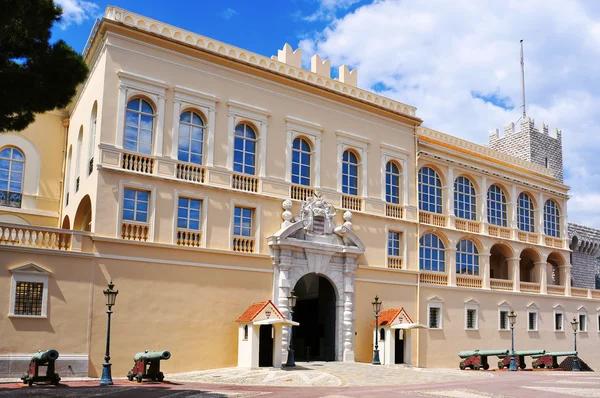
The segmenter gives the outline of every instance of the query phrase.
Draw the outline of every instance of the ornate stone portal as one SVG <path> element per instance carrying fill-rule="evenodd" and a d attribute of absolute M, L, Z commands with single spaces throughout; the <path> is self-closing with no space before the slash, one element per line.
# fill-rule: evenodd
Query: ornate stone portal
<path fill-rule="evenodd" d="M 319 197 L 311 197 L 303 202 L 297 218 L 293 219 L 291 211 L 292 201 L 288 199 L 283 202 L 283 222 L 279 231 L 268 239 L 270 253 L 274 266 L 274 285 L 273 300 L 284 315 L 289 317 L 288 298 L 290 292 L 302 277 L 311 273 L 327 278 L 333 286 L 336 294 L 335 357 L 337 361 L 354 361 L 354 324 L 355 320 L 354 301 L 355 274 L 359 256 L 365 252 L 365 246 L 352 230 L 352 214 L 347 210 L 343 216 L 345 223 L 336 227 L 334 219 L 337 213 L 334 207 Z M 289 331 L 286 327 L 283 333 L 283 356 L 287 357 Z"/>

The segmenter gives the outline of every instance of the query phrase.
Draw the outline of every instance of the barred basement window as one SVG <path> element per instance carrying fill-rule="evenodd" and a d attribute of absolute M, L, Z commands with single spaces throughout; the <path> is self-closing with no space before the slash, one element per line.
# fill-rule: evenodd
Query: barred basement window
<path fill-rule="evenodd" d="M 43 289 L 44 284 L 35 282 L 17 282 L 16 287 L 15 298 L 14 315 L 27 315 L 42 316 L 42 311 Z"/>
<path fill-rule="evenodd" d="M 436 329 L 440 328 L 439 321 L 439 316 L 440 308 L 434 307 L 430 307 L 429 310 L 429 328 L 432 329 Z"/>
<path fill-rule="evenodd" d="M 580 313 L 579 316 L 579 332 L 587 332 L 587 315 L 585 314 Z"/>
<path fill-rule="evenodd" d="M 537 331 L 537 312 L 528 312 L 528 331 Z"/>
<path fill-rule="evenodd" d="M 555 313 L 555 331 L 563 331 L 563 314 L 561 313 Z"/>
<path fill-rule="evenodd" d="M 508 311 L 503 311 L 500 311 L 500 330 L 508 330 Z"/>
<path fill-rule="evenodd" d="M 466 322 L 466 329 L 477 329 L 477 310 L 475 309 L 467 309 L 466 316 L 467 317 Z"/>

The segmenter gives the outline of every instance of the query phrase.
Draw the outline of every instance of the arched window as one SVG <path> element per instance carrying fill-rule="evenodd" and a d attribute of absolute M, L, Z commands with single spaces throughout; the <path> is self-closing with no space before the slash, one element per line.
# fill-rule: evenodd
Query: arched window
<path fill-rule="evenodd" d="M 202 165 L 202 161 L 204 137 L 203 136 L 205 125 L 202 118 L 198 113 L 191 111 L 185 111 L 180 116 L 178 146 L 178 160 Z"/>
<path fill-rule="evenodd" d="M 234 171 L 237 172 L 251 175 L 255 175 L 256 163 L 256 133 L 250 125 L 242 123 L 237 125 L 235 129 L 234 148 L 234 164 L 233 162 Z"/>
<path fill-rule="evenodd" d="M 64 184 L 65 194 L 65 206 L 69 204 L 69 196 L 71 185 L 71 179 L 70 181 L 71 176 L 72 156 L 72 146 L 70 146 L 69 149 L 67 158 L 66 173 Z"/>
<path fill-rule="evenodd" d="M 546 235 L 553 237 L 560 237 L 560 225 L 559 218 L 560 216 L 558 206 L 554 200 L 547 200 L 544 207 L 544 231 Z"/>
<path fill-rule="evenodd" d="M 128 102 L 126 111 L 125 126 L 124 149 L 129 151 L 138 152 L 144 154 L 151 154 L 152 150 L 153 133 L 154 129 L 154 112 L 152 106 L 146 101 L 140 98 L 134 98 Z"/>
<path fill-rule="evenodd" d="M 508 226 L 507 225 L 507 212 L 506 197 L 503 191 L 499 186 L 495 185 L 491 185 L 488 190 L 487 201 L 488 222 L 493 225 L 504 227 Z"/>
<path fill-rule="evenodd" d="M 25 160 L 23 154 L 19 149 L 12 147 L 5 147 L 0 152 L 0 206 L 21 207 L 22 194 L 23 190 L 23 177 Z"/>
<path fill-rule="evenodd" d="M 462 219 L 472 220 L 476 220 L 476 196 L 474 187 L 470 180 L 464 176 L 460 176 L 455 180 L 454 189 L 454 208 L 455 216 Z"/>
<path fill-rule="evenodd" d="M 527 232 L 534 232 L 534 206 L 532 201 L 529 195 L 525 193 L 521 193 L 518 198 L 517 208 L 518 218 L 518 226 L 519 230 Z"/>
<path fill-rule="evenodd" d="M 343 151 L 342 166 L 342 192 L 345 194 L 354 195 L 358 195 L 358 170 L 359 166 L 358 158 L 355 153 L 349 150 Z"/>
<path fill-rule="evenodd" d="M 88 175 L 92 173 L 93 169 L 93 165 L 94 149 L 96 138 L 97 114 L 97 102 L 95 102 L 93 106 L 90 119 L 88 153 Z"/>
<path fill-rule="evenodd" d="M 309 143 L 307 140 L 298 137 L 293 140 L 291 166 L 291 179 L 293 184 L 308 186 L 310 186 L 311 174 L 311 148 Z"/>
<path fill-rule="evenodd" d="M 75 168 L 76 184 L 75 189 L 76 193 L 79 189 L 80 176 L 81 166 L 81 161 L 83 141 L 83 126 L 81 126 L 79 132 L 77 140 Z"/>
<path fill-rule="evenodd" d="M 441 181 L 436 171 L 429 167 L 422 167 L 419 171 L 418 177 L 419 187 L 419 210 L 441 214 L 442 212 L 442 198 Z"/>
<path fill-rule="evenodd" d="M 419 252 L 420 260 L 420 269 L 430 271 L 445 272 L 445 262 L 444 251 L 445 249 L 442 241 L 436 234 L 426 233 L 421 237 L 419 242 L 420 244 Z"/>
<path fill-rule="evenodd" d="M 386 202 L 396 204 L 400 204 L 400 169 L 396 163 L 390 160 L 386 165 Z"/>
<path fill-rule="evenodd" d="M 461 241 L 457 244 L 456 259 L 456 273 L 466 275 L 479 275 L 479 264 L 478 251 L 476 245 L 471 241 L 466 239 Z"/>

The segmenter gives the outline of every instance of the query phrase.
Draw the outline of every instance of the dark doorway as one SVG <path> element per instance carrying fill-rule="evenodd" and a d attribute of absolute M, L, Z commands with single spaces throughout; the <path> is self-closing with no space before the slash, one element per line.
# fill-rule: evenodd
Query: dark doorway
<path fill-rule="evenodd" d="M 395 332 L 395 364 L 403 364 L 404 362 L 404 331 L 400 329 L 396 329 Z"/>
<path fill-rule="evenodd" d="M 259 332 L 259 367 L 273 367 L 273 329 L 272 325 L 261 325 Z"/>
<path fill-rule="evenodd" d="M 300 325 L 294 328 L 293 339 L 296 360 L 303 361 L 335 361 L 336 295 L 334 288 L 328 279 L 314 273 L 305 275 L 297 283 L 294 289 L 298 298 L 293 317 Z"/>

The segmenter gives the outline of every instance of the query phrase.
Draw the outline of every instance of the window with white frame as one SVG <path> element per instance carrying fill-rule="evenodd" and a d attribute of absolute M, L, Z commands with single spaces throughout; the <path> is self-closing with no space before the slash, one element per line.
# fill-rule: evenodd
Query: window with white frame
<path fill-rule="evenodd" d="M 554 237 L 560 237 L 560 216 L 558 206 L 555 201 L 550 199 L 546 201 L 544 208 L 544 233 L 549 236 Z"/>
<path fill-rule="evenodd" d="M 203 165 L 204 139 L 204 133 L 205 125 L 204 120 L 200 113 L 194 110 L 187 110 L 181 113 L 179 122 L 178 143 L 178 160 L 184 162 L 193 163 L 199 165 Z"/>
<path fill-rule="evenodd" d="M 155 115 L 153 106 L 147 101 L 141 98 L 134 98 L 129 100 L 126 107 L 125 122 L 124 149 L 129 151 L 136 152 L 143 154 L 151 154 L 153 142 L 154 122 Z"/>
<path fill-rule="evenodd" d="M 80 183 L 81 161 L 82 152 L 83 146 L 83 126 L 81 126 L 79 132 L 77 140 L 76 155 L 75 169 L 76 183 L 75 188 L 75 192 L 78 192 Z"/>
<path fill-rule="evenodd" d="M 23 266 L 10 270 L 12 274 L 10 304 L 9 316 L 14 317 L 45 318 L 47 314 L 48 288 L 49 272 L 34 264 L 28 264 Z"/>
<path fill-rule="evenodd" d="M 472 220 L 476 220 L 476 195 L 474 187 L 471 181 L 466 177 L 460 176 L 455 180 L 454 187 L 454 212 L 456 217 L 463 219 Z"/>
<path fill-rule="evenodd" d="M 202 202 L 201 200 L 183 197 L 179 197 L 178 202 L 177 225 L 178 229 L 192 230 L 196 231 L 200 229 L 201 223 L 201 214 Z"/>
<path fill-rule="evenodd" d="M 247 122 L 236 125 L 234 137 L 234 145 L 233 170 L 239 173 L 251 175 L 255 175 L 256 171 L 256 148 L 257 136 L 255 131 Z"/>
<path fill-rule="evenodd" d="M 554 331 L 557 332 L 564 332 L 564 311 L 561 309 L 555 309 L 554 312 Z"/>
<path fill-rule="evenodd" d="M 440 272 L 445 272 L 445 248 L 443 242 L 437 235 L 430 233 L 426 233 L 419 239 L 419 253 L 420 269 L 422 270 Z"/>
<path fill-rule="evenodd" d="M 386 165 L 386 203 L 400 204 L 400 178 L 401 174 L 400 172 L 400 168 L 396 162 L 392 161 L 388 161 Z"/>
<path fill-rule="evenodd" d="M 428 302 L 428 325 L 429 329 L 442 329 L 442 319 L 443 321 L 442 312 L 442 303 L 434 302 Z"/>
<path fill-rule="evenodd" d="M 97 117 L 97 107 L 98 109 L 97 101 L 95 101 L 92 110 L 90 118 L 88 151 L 88 175 L 92 173 L 93 169 L 94 157 L 94 148 L 96 139 Z"/>
<path fill-rule="evenodd" d="M 355 196 L 358 196 L 359 192 L 359 162 L 358 157 L 353 151 L 349 150 L 344 150 L 342 158 L 342 193 Z"/>
<path fill-rule="evenodd" d="M 506 197 L 502 188 L 497 185 L 491 185 L 488 191 L 487 203 L 488 221 L 491 225 L 494 225 L 502 227 L 507 227 L 507 202 Z"/>
<path fill-rule="evenodd" d="M 234 209 L 234 226 L 233 235 L 243 237 L 252 237 L 252 223 L 253 209 L 246 207 L 236 206 Z"/>
<path fill-rule="evenodd" d="M 419 170 L 418 177 L 418 192 L 419 210 L 433 213 L 442 214 L 442 194 L 441 181 L 436 171 L 429 167 L 423 167 Z"/>
<path fill-rule="evenodd" d="M 579 320 L 578 331 L 581 332 L 587 332 L 587 312 L 581 311 L 579 311 L 578 314 L 578 322 Z"/>
<path fill-rule="evenodd" d="M 527 329 L 529 331 L 537 331 L 538 329 L 538 313 L 537 309 L 529 309 L 527 312 L 527 317 L 528 315 L 527 322 L 528 320 Z"/>
<path fill-rule="evenodd" d="M 388 234 L 388 255 L 397 257 L 401 256 L 401 249 L 400 245 L 401 239 L 401 233 L 397 231 L 389 231 Z"/>
<path fill-rule="evenodd" d="M 309 186 L 311 185 L 311 147 L 309 141 L 301 137 L 297 137 L 293 140 L 292 147 L 291 172 L 291 182 L 298 185 Z"/>
<path fill-rule="evenodd" d="M 131 188 L 124 188 L 123 205 L 123 210 L 122 219 L 128 221 L 133 221 L 141 223 L 147 223 L 148 221 L 150 193 L 149 191 L 133 189 Z"/>
<path fill-rule="evenodd" d="M 474 304 L 466 304 L 465 309 L 465 329 L 470 330 L 477 330 L 478 328 L 478 306 Z"/>
<path fill-rule="evenodd" d="M 14 147 L 6 147 L 0 150 L 0 206 L 15 207 L 20 208 L 22 203 L 23 183 L 25 160 L 23 153 L 18 149 Z"/>
<path fill-rule="evenodd" d="M 525 193 L 521 193 L 518 198 L 517 205 L 517 215 L 518 229 L 522 231 L 529 232 L 535 232 L 534 223 L 534 211 L 535 211 L 533 202 L 530 196 Z"/>
<path fill-rule="evenodd" d="M 505 331 L 510 330 L 509 320 L 508 316 L 510 311 L 508 307 L 501 307 L 499 308 L 498 329 L 501 331 Z"/>
<path fill-rule="evenodd" d="M 456 259 L 456 273 L 464 275 L 479 275 L 479 254 L 476 245 L 472 241 L 467 239 L 463 239 L 457 244 Z"/>

